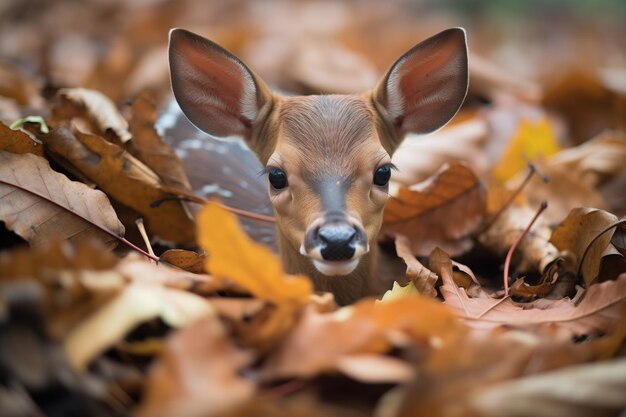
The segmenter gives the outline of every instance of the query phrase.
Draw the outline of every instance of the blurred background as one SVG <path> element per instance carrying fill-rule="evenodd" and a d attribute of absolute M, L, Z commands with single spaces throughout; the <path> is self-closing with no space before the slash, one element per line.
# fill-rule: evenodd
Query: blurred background
<path fill-rule="evenodd" d="M 626 64 L 626 2 L 622 0 L 485 1 L 435 0 L 410 1 L 404 0 L 389 1 L 361 0 L 352 1 L 288 0 L 218 0 L 1 0 L 0 5 L 0 59 L 18 67 L 47 87 L 81 86 L 98 89 L 120 103 L 146 88 L 154 89 L 162 96 L 169 93 L 166 56 L 167 33 L 171 27 L 184 27 L 210 38 L 235 53 L 274 87 L 293 93 L 350 92 L 368 90 L 399 55 L 421 40 L 451 26 L 461 26 L 467 28 L 472 56 L 483 59 L 505 78 L 522 90 L 519 95 L 532 100 L 541 94 L 536 88 L 549 86 L 571 71 L 601 72 L 599 76 L 614 88 L 625 88 L 624 71 Z M 5 81 L 0 88 L 16 88 Z"/>

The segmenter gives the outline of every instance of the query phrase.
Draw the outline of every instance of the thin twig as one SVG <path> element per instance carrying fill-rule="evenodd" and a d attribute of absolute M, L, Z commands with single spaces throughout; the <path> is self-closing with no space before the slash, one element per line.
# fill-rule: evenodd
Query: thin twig
<path fill-rule="evenodd" d="M 147 234 L 144 223 L 143 218 L 137 218 L 135 221 L 136 225 L 147 249 L 149 254 L 155 256 L 156 256 L 151 245 L 150 240 Z M 152 260 L 152 262 L 156 263 L 156 261 Z"/>
<path fill-rule="evenodd" d="M 535 222 L 541 213 L 546 209 L 548 205 L 544 199 L 541 203 L 537 211 L 532 219 L 528 225 L 522 233 L 518 237 L 509 250 L 506 256 L 504 267 L 504 298 L 507 298 L 509 295 L 509 287 L 508 283 L 509 277 L 509 271 L 511 258 L 513 253 L 521 241 L 528 233 L 532 226 Z"/>
<path fill-rule="evenodd" d="M 543 182 L 548 182 L 549 178 L 538 170 L 536 166 L 532 162 L 528 162 L 529 172 L 523 181 L 513 193 L 509 197 L 507 200 L 492 217 L 482 229 L 481 233 L 491 228 L 496 221 L 501 215 L 508 208 L 527 185 L 535 174 L 539 175 Z"/>
<path fill-rule="evenodd" d="M 162 190 L 169 194 L 173 195 L 153 202 L 152 201 L 151 206 L 155 207 L 161 204 L 162 202 L 170 200 L 181 200 L 188 201 L 200 204 L 204 204 L 211 201 L 226 210 L 234 214 L 251 219 L 271 223 L 275 223 L 275 217 L 252 212 L 246 210 L 234 208 L 210 199 L 203 198 L 185 190 L 181 190 L 174 187 L 162 186 Z"/>

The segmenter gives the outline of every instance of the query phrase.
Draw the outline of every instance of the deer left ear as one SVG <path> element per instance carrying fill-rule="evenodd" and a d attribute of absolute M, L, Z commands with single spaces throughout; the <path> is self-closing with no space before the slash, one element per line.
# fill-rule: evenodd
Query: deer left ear
<path fill-rule="evenodd" d="M 465 30 L 459 28 L 452 28 L 444 31 L 418 44 L 396 61 L 374 91 L 373 98 L 383 117 L 391 122 L 398 133 L 397 140 L 401 141 L 407 133 L 428 133 L 438 129 L 447 123 L 458 111 L 466 95 L 468 87 L 468 56 Z"/>

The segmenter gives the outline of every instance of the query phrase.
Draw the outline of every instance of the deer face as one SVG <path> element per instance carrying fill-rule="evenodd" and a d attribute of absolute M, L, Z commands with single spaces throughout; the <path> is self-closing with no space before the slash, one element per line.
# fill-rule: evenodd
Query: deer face
<path fill-rule="evenodd" d="M 350 275 L 376 242 L 392 169 L 391 156 L 407 132 L 426 133 L 441 127 L 457 112 L 467 91 L 467 53 L 463 29 L 449 29 L 419 44 L 397 61 L 375 89 L 362 95 L 337 95 L 282 97 L 272 94 L 262 81 L 239 60 L 216 44 L 184 30 L 176 29 L 170 33 L 170 63 L 173 91 L 184 113 L 199 128 L 218 137 L 241 136 L 261 161 L 268 176 L 268 190 L 276 215 L 281 252 L 296 253 L 302 266 L 291 272 L 305 272 L 311 264 L 324 276 Z"/>

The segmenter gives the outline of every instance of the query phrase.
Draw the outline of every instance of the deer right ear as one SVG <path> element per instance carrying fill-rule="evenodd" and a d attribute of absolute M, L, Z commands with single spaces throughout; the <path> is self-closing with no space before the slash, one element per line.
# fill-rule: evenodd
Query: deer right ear
<path fill-rule="evenodd" d="M 468 90 L 468 58 L 465 31 L 459 28 L 452 28 L 444 31 L 418 44 L 396 61 L 374 91 L 373 99 L 383 117 L 393 125 L 397 137 L 392 146 L 396 147 L 407 133 L 429 133 L 441 127 L 454 116 L 462 104 Z"/>
<path fill-rule="evenodd" d="M 172 29 L 169 35 L 169 61 L 172 87 L 174 95 L 183 112 L 192 123 L 202 130 L 217 137 L 236 136 L 243 137 L 249 143 L 252 139 L 253 125 L 258 118 L 263 106 L 272 100 L 271 94 L 265 84 L 236 57 L 218 45 L 194 33 L 181 29 Z"/>

